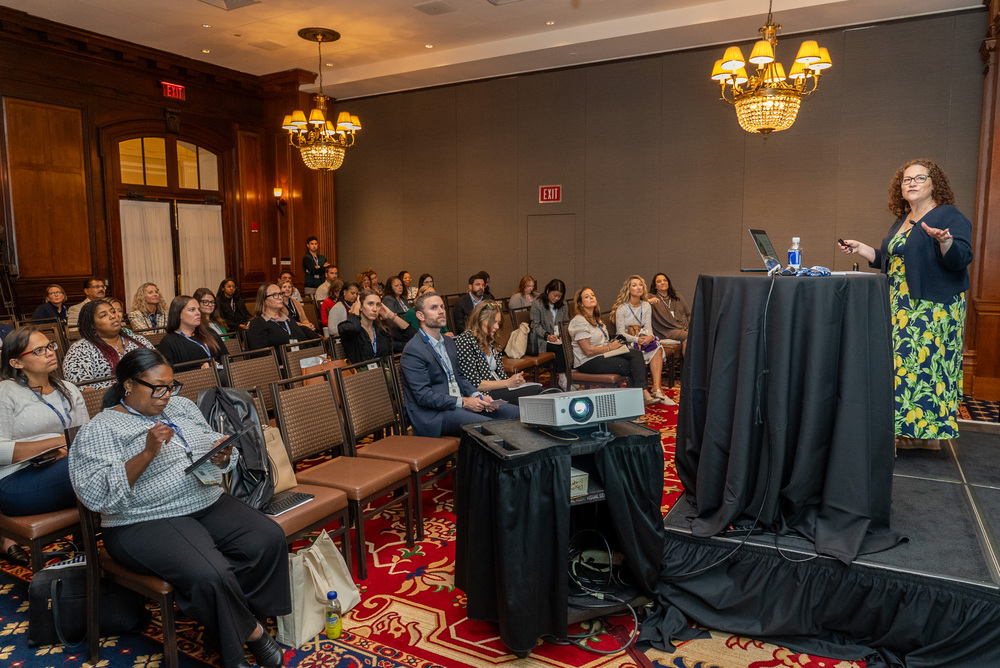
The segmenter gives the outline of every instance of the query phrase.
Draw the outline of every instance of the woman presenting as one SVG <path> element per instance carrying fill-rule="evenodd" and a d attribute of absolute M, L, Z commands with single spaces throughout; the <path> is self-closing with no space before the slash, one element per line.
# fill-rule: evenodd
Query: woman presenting
<path fill-rule="evenodd" d="M 839 246 L 844 253 L 857 253 L 889 276 L 895 376 L 895 428 L 897 447 L 940 448 L 939 439 L 958 438 L 957 410 L 962 379 L 962 353 L 966 306 L 965 292 L 970 286 L 968 267 L 973 258 L 971 243 L 971 222 L 953 206 L 954 197 L 945 173 L 933 161 L 918 159 L 906 163 L 896 172 L 890 188 L 889 209 L 897 218 L 878 249 L 852 239 L 842 241 Z"/>

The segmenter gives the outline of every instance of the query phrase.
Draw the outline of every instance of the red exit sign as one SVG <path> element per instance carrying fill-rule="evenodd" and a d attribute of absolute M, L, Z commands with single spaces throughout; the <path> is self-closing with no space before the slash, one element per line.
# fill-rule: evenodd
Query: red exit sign
<path fill-rule="evenodd" d="M 164 97 L 180 100 L 186 100 L 186 94 L 185 87 L 182 85 L 172 83 L 164 81 L 161 81 L 162 93 Z"/>
<path fill-rule="evenodd" d="M 553 185 L 551 186 L 539 186 L 539 203 L 561 202 L 561 185 Z"/>

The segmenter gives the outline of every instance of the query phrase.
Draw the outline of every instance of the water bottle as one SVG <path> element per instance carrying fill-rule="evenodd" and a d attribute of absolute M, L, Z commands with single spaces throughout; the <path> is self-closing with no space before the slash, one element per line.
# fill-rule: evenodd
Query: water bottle
<path fill-rule="evenodd" d="M 329 639 L 339 639 L 342 632 L 342 610 L 340 602 L 337 597 L 337 591 L 331 591 L 327 594 L 325 634 Z"/>
<path fill-rule="evenodd" d="M 788 250 L 788 263 L 793 269 L 798 270 L 801 266 L 801 252 L 800 237 L 793 237 L 791 246 Z"/>

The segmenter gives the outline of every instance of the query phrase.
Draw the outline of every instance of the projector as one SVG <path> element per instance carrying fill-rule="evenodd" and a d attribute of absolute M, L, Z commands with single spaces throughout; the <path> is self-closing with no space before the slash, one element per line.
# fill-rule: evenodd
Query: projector
<path fill-rule="evenodd" d="M 606 422 L 629 420 L 642 416 L 645 412 L 642 389 L 638 388 L 614 388 L 612 389 L 588 390 L 523 397 L 519 398 L 520 422 L 530 425 L 554 427 L 562 429 L 575 429 Z"/>

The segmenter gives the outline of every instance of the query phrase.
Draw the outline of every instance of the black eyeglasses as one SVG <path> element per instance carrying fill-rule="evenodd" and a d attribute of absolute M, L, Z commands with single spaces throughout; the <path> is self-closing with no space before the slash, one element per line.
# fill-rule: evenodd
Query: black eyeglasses
<path fill-rule="evenodd" d="M 284 296 L 283 292 L 280 292 L 276 293 L 266 294 L 266 298 L 270 299 L 272 298 L 279 297 L 283 298 Z"/>
<path fill-rule="evenodd" d="M 19 356 L 26 356 L 30 354 L 40 357 L 44 357 L 48 351 L 55 351 L 59 348 L 56 342 L 50 342 L 48 345 L 35 348 L 20 354 Z"/>
<path fill-rule="evenodd" d="M 168 394 L 174 396 L 178 394 L 184 384 L 175 381 L 170 385 L 153 385 L 137 377 L 131 379 L 131 380 L 151 389 L 151 396 L 154 398 L 162 398 Z"/>
<path fill-rule="evenodd" d="M 918 175 L 913 177 L 903 177 L 901 181 L 902 184 L 906 185 L 912 182 L 918 184 L 922 184 L 927 181 L 930 177 L 930 175 Z"/>
<path fill-rule="evenodd" d="M 213 300 L 202 300 L 199 302 L 203 305 L 208 306 L 214 306 L 216 302 Z"/>

